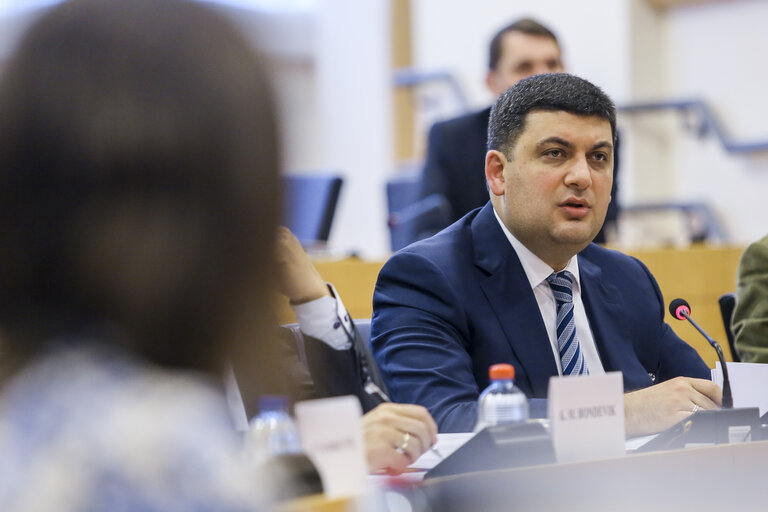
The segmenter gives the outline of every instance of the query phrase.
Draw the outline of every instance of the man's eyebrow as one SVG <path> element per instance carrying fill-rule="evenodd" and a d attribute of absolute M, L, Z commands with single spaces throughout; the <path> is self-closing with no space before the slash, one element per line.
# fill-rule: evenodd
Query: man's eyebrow
<path fill-rule="evenodd" d="M 572 148 L 574 144 L 560 137 L 555 136 L 551 136 L 540 141 L 536 144 L 536 148 L 553 143 L 563 146 L 567 148 Z"/>
<path fill-rule="evenodd" d="M 605 148 L 613 150 L 613 145 L 611 142 L 607 141 L 601 141 L 597 143 L 590 149 L 592 150 L 603 149 Z"/>
<path fill-rule="evenodd" d="M 536 145 L 537 148 L 550 144 L 556 144 L 564 147 L 569 149 L 575 147 L 572 143 L 560 137 L 552 136 L 539 141 Z M 599 149 L 613 149 L 613 144 L 608 141 L 599 141 L 589 149 L 592 151 Z"/>

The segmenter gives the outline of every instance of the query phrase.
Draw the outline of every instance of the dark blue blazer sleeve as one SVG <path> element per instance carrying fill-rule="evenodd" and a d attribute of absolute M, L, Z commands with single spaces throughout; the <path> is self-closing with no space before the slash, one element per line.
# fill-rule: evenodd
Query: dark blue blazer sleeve
<path fill-rule="evenodd" d="M 606 371 L 622 371 L 625 392 L 632 391 L 679 376 L 710 378 L 709 369 L 695 350 L 678 336 L 664 320 L 665 308 L 664 299 L 656 281 L 645 265 L 638 259 L 592 245 L 583 251 L 579 260 L 584 303 L 602 363 Z"/>
<path fill-rule="evenodd" d="M 658 344 L 659 355 L 656 373 L 656 382 L 662 382 L 680 376 L 685 376 L 711 380 L 711 374 L 710 370 L 694 348 L 677 336 L 671 328 L 664 320 L 666 308 L 663 296 L 654 277 L 643 263 L 633 258 L 640 266 L 651 283 L 656 301 L 654 310 L 658 323 L 661 327 Z"/>
<path fill-rule="evenodd" d="M 440 427 L 440 432 L 468 432 L 474 428 L 479 390 L 474 377 L 472 358 L 459 333 L 466 330 L 463 311 L 456 306 L 462 302 L 439 268 L 429 260 L 417 254 L 402 251 L 390 259 L 380 273 L 374 295 L 374 315 L 372 327 L 372 342 L 373 352 L 394 401 L 421 404 L 429 410 Z M 418 276 L 416 280 L 407 277 Z"/>

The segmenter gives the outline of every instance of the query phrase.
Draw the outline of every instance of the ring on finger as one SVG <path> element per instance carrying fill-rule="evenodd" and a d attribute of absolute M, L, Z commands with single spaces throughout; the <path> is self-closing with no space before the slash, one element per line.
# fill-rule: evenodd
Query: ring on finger
<path fill-rule="evenodd" d="M 402 443 L 399 446 L 399 451 L 404 452 L 408 451 L 407 450 L 408 444 L 411 438 L 411 434 L 409 432 L 405 432 Z"/>
<path fill-rule="evenodd" d="M 692 413 L 696 413 L 699 409 L 700 411 L 700 406 L 698 404 L 694 404 L 692 408 Z"/>

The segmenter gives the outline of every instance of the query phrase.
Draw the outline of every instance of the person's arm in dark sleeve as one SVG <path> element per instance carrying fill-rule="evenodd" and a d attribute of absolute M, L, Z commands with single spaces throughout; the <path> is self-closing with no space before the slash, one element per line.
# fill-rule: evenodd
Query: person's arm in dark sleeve
<path fill-rule="evenodd" d="M 472 361 L 464 334 L 467 330 L 460 306 L 460 299 L 440 271 L 431 261 L 417 254 L 401 251 L 390 259 L 380 273 L 374 294 L 374 314 L 372 326 L 372 345 L 374 355 L 394 401 L 424 405 L 435 419 L 441 432 L 468 432 L 473 430 L 477 417 L 477 402 L 479 391 L 472 370 Z"/>
<path fill-rule="evenodd" d="M 657 383 L 681 376 L 711 380 L 711 371 L 695 349 L 676 335 L 670 326 L 664 321 L 666 306 L 663 296 L 654 277 L 643 263 L 636 259 L 647 279 L 654 298 L 652 311 L 648 312 L 654 319 L 648 324 L 652 330 L 649 339 L 657 340 L 659 366 L 655 374 Z"/>
<path fill-rule="evenodd" d="M 738 269 L 738 283 L 736 303 L 733 314 L 732 323 L 736 348 L 743 362 L 768 363 L 768 236 L 752 244 L 744 251 Z"/>

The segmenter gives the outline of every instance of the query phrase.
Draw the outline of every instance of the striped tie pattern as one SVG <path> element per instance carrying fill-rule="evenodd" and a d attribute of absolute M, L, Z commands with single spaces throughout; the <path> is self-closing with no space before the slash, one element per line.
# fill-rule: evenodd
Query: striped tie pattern
<path fill-rule="evenodd" d="M 576 332 L 573 310 L 572 289 L 573 276 L 568 270 L 548 275 L 547 280 L 553 292 L 557 307 L 557 340 L 563 375 L 588 375 L 588 369 L 585 363 Z"/>

